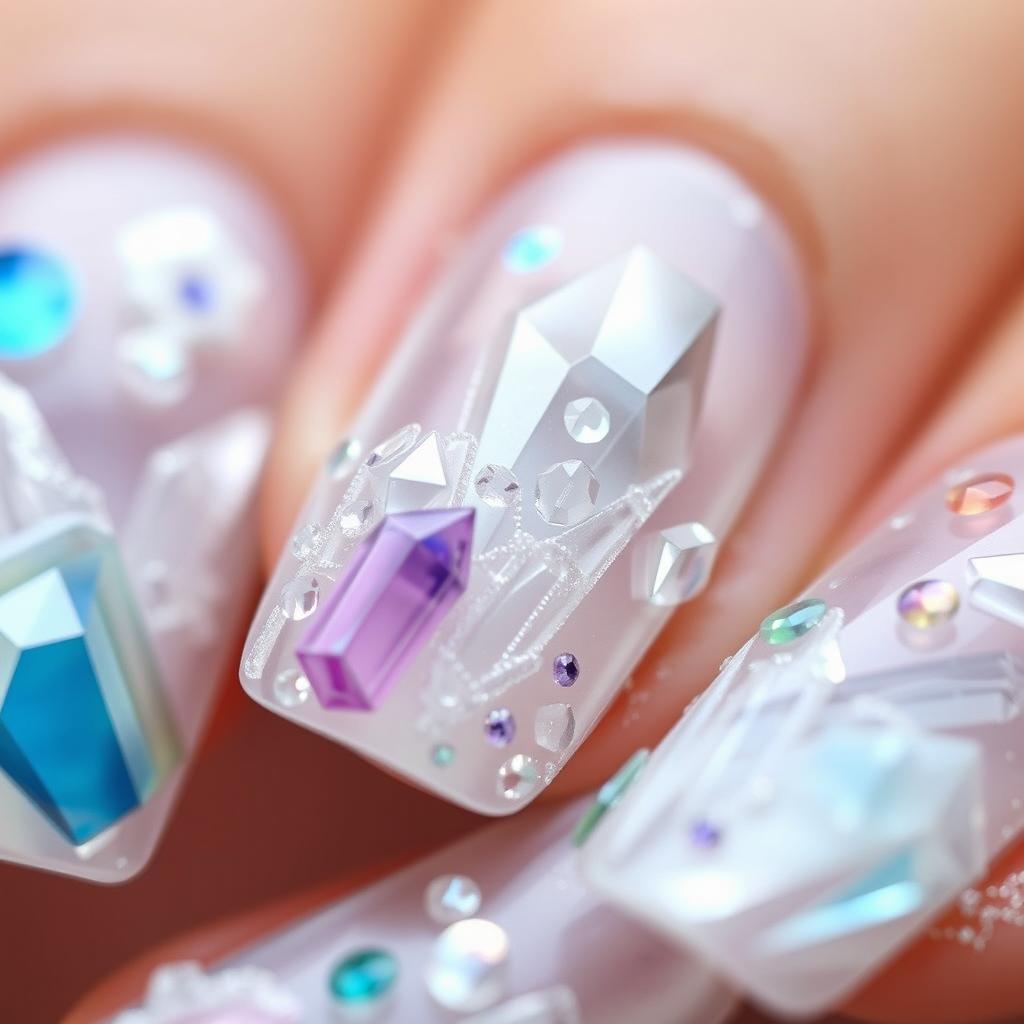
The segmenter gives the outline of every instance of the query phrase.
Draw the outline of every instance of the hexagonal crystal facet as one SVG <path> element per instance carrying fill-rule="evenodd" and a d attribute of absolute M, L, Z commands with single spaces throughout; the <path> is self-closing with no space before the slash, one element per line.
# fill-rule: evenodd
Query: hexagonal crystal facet
<path fill-rule="evenodd" d="M 547 523 L 565 526 L 571 526 L 581 522 L 592 514 L 596 506 L 600 483 L 590 467 L 580 460 L 569 460 L 551 466 L 538 477 L 535 492 L 535 501 L 538 512 Z"/>

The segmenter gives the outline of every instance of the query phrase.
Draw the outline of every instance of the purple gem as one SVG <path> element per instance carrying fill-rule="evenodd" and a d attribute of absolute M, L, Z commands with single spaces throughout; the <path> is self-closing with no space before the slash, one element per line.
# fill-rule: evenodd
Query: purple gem
<path fill-rule="evenodd" d="M 707 849 L 715 848 L 721 840 L 721 832 L 707 820 L 701 820 L 694 823 L 690 829 L 690 838 L 694 845 Z"/>
<path fill-rule="evenodd" d="M 211 286 L 203 277 L 196 275 L 188 275 L 179 282 L 179 295 L 183 303 L 200 312 L 204 312 L 212 306 L 213 294 Z"/>
<path fill-rule="evenodd" d="M 465 589 L 470 565 L 474 509 L 462 508 L 389 514 L 359 548 L 296 648 L 296 657 L 323 707 L 371 710 L 379 706 L 396 681 L 428 640 Z"/>
<path fill-rule="evenodd" d="M 553 678 L 558 685 L 564 687 L 570 687 L 577 681 L 580 671 L 579 661 L 573 653 L 563 653 L 556 657 L 553 664 Z"/>
<path fill-rule="evenodd" d="M 491 711 L 485 719 L 484 730 L 487 738 L 494 746 L 503 747 L 512 742 L 516 732 L 516 726 L 514 716 L 508 708 L 500 708 Z"/>

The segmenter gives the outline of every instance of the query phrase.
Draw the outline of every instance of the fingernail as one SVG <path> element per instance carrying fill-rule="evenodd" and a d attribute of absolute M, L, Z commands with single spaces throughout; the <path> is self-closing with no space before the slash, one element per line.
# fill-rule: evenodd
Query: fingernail
<path fill-rule="evenodd" d="M 1013 483 L 1024 478 L 1024 437 L 984 450 L 918 495 L 813 585 L 798 603 L 775 611 L 656 752 L 644 774 L 585 852 L 585 872 L 597 891 L 705 958 L 775 1012 L 813 1015 L 835 1006 L 916 936 L 1018 836 L 1024 823 L 1024 727 L 1019 708 L 1024 691 L 1024 509 Z"/>
<path fill-rule="evenodd" d="M 197 742 L 254 574 L 251 503 L 268 438 L 267 414 L 304 317 L 301 273 L 293 246 L 267 199 L 239 171 L 211 156 L 156 138 L 114 135 L 57 143 L 26 156 L 0 173 L 0 632 L 6 652 L 0 670 L 0 858 L 102 882 L 122 881 L 142 869 L 165 826 L 188 758 Z"/>
<path fill-rule="evenodd" d="M 259 942 L 201 978 L 194 965 L 165 966 L 154 979 L 145 1005 L 116 1021 L 134 1024 L 162 1020 L 161 1005 L 186 996 L 195 1002 L 173 1002 L 176 1011 L 235 1011 L 247 998 L 246 986 L 265 994 L 275 985 L 280 1016 L 269 1015 L 268 1024 L 291 1024 L 314 1019 L 390 1019 L 428 1024 L 459 1018 L 479 1024 L 615 1024 L 624 1020 L 712 1024 L 729 1019 L 736 1005 L 733 995 L 690 957 L 596 901 L 580 882 L 569 835 L 587 800 L 489 827 Z"/>
<path fill-rule="evenodd" d="M 708 579 L 716 547 L 727 534 L 780 434 L 798 385 L 807 347 L 807 313 L 796 255 L 778 221 L 735 173 L 702 153 L 669 143 L 638 142 L 581 147 L 544 166 L 501 201 L 468 237 L 429 295 L 354 430 L 325 468 L 278 564 L 247 644 L 240 678 L 251 696 L 278 713 L 353 748 L 420 786 L 484 814 L 503 815 L 522 809 L 554 778 L 591 730 L 675 607 L 697 595 Z"/>

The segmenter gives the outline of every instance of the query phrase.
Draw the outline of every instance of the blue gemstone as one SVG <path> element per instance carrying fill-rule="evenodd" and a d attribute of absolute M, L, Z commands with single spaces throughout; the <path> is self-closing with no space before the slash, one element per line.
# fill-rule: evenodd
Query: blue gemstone
<path fill-rule="evenodd" d="M 338 963 L 331 973 L 329 984 L 331 993 L 339 1004 L 353 1006 L 363 1006 L 374 1003 L 384 998 L 394 985 L 398 975 L 398 964 L 394 956 L 386 951 L 377 949 L 364 949 L 351 954 Z"/>
<path fill-rule="evenodd" d="M 177 760 L 177 737 L 163 700 L 160 680 L 112 538 L 83 523 L 31 535 L 28 543 L 0 563 L 0 768 L 75 846 L 88 841 L 135 809 L 151 795 Z"/>
<path fill-rule="evenodd" d="M 0 359 L 32 359 L 56 347 L 67 338 L 76 315 L 77 305 L 74 286 L 68 269 L 52 256 L 42 251 L 23 247 L 0 248 Z"/>
<path fill-rule="evenodd" d="M 505 245 L 503 256 L 504 263 L 508 269 L 518 273 L 525 273 L 538 270 L 552 262 L 560 254 L 563 244 L 561 232 L 556 228 L 549 226 L 534 226 L 522 230 L 513 235 Z"/>
<path fill-rule="evenodd" d="M 214 291 L 208 280 L 198 275 L 188 275 L 179 282 L 179 297 L 184 305 L 197 312 L 206 312 L 212 307 L 214 299 Z"/>

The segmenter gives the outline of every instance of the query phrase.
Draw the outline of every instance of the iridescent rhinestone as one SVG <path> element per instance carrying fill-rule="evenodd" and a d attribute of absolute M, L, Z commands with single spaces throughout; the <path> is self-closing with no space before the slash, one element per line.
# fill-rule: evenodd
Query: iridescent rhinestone
<path fill-rule="evenodd" d="M 538 270 L 552 262 L 561 252 L 563 245 L 562 233 L 554 226 L 537 225 L 520 230 L 509 239 L 504 248 L 503 259 L 505 265 L 508 269 L 518 273 L 525 273 Z"/>
<path fill-rule="evenodd" d="M 477 494 L 484 503 L 493 508 L 506 509 L 513 505 L 519 494 L 519 484 L 512 472 L 504 467 L 488 463 L 478 474 L 475 481 L 475 489 Z"/>
<path fill-rule="evenodd" d="M 498 772 L 497 781 L 497 793 L 511 801 L 518 801 L 530 796 L 539 788 L 541 781 L 540 767 L 535 759 L 527 755 L 517 754 L 503 763 Z"/>
<path fill-rule="evenodd" d="M 424 903 L 427 914 L 435 922 L 446 925 L 472 917 L 479 911 L 482 901 L 481 890 L 474 880 L 464 875 L 449 874 L 437 877 L 427 886 L 424 897 Z"/>
<path fill-rule="evenodd" d="M 782 645 L 795 641 L 806 634 L 820 623 L 828 610 L 827 604 L 819 599 L 809 598 L 780 608 L 765 618 L 760 626 L 760 635 L 770 645 Z"/>
<path fill-rule="evenodd" d="M 580 673 L 580 663 L 574 654 L 567 652 L 559 655 L 553 661 L 553 679 L 560 687 L 570 687 L 578 680 Z"/>
<path fill-rule="evenodd" d="M 315 613 L 318 604 L 319 594 L 319 582 L 315 577 L 301 576 L 285 585 L 281 592 L 280 603 L 282 610 L 287 618 L 294 621 L 300 621 Z"/>
<path fill-rule="evenodd" d="M 973 516 L 994 510 L 1007 502 L 1014 492 L 1015 484 L 1012 477 L 1004 473 L 977 474 L 948 488 L 946 493 L 945 502 L 950 511 L 961 516 Z"/>
<path fill-rule="evenodd" d="M 507 708 L 498 708 L 489 712 L 484 721 L 485 736 L 491 744 L 500 747 L 506 746 L 512 742 L 516 733 L 516 724 L 512 712 Z"/>
<path fill-rule="evenodd" d="M 326 471 L 331 478 L 337 480 L 348 474 L 362 454 L 362 446 L 358 440 L 350 438 L 346 438 L 339 442 L 330 454 L 326 462 Z"/>
<path fill-rule="evenodd" d="M 293 536 L 291 540 L 291 549 L 294 557 L 303 561 L 310 557 L 319 547 L 322 537 L 321 527 L 316 523 L 308 523 L 300 528 Z"/>
<path fill-rule="evenodd" d="M 449 744 L 443 743 L 439 743 L 434 746 L 431 751 L 431 762 L 438 767 L 447 767 L 453 763 L 455 759 L 455 748 Z"/>
<path fill-rule="evenodd" d="M 342 1009 L 369 1009 L 384 1000 L 393 988 L 398 976 L 399 968 L 396 958 L 386 950 L 370 948 L 353 952 L 340 961 L 331 972 L 329 980 L 329 990 L 332 997 Z"/>
<path fill-rule="evenodd" d="M 570 705 L 559 703 L 542 706 L 538 709 L 535 719 L 535 739 L 538 745 L 552 752 L 563 752 L 571 745 L 575 730 L 575 715 Z"/>
<path fill-rule="evenodd" d="M 553 525 L 572 526 L 582 522 L 594 512 L 599 491 L 599 481 L 589 466 L 581 460 L 571 459 L 553 465 L 540 474 L 537 480 L 535 492 L 535 504 L 538 512 L 546 522 Z"/>
<path fill-rule="evenodd" d="M 366 499 L 358 499 L 345 509 L 340 516 L 338 521 L 342 530 L 347 533 L 354 533 L 360 531 L 372 517 L 374 512 L 374 506 L 372 500 Z"/>
<path fill-rule="evenodd" d="M 274 698 L 280 706 L 288 708 L 296 707 L 304 703 L 308 700 L 310 692 L 310 684 L 308 680 L 302 673 L 295 669 L 285 669 L 278 673 L 274 681 L 273 688 Z"/>
<path fill-rule="evenodd" d="M 595 444 L 603 440 L 609 433 L 611 422 L 610 414 L 602 402 L 592 397 L 584 397 L 568 402 L 564 410 L 563 419 L 566 430 L 573 439 L 582 444 Z"/>
<path fill-rule="evenodd" d="M 68 338 L 77 312 L 76 297 L 69 270 L 54 257 L 40 250 L 19 246 L 0 249 L 0 359 L 9 360 L 31 359 L 55 348 Z"/>
<path fill-rule="evenodd" d="M 933 579 L 917 581 L 902 592 L 897 601 L 897 609 L 902 619 L 910 625 L 918 629 L 930 629 L 947 621 L 953 617 L 959 608 L 959 598 L 956 588 L 948 581 Z"/>
<path fill-rule="evenodd" d="M 423 977 L 428 991 L 437 1003 L 449 1010 L 464 1013 L 485 1009 L 499 1000 L 504 994 L 509 947 L 507 935 L 499 925 L 483 919 L 471 918 L 453 924 L 444 930 L 435 943 Z"/>

